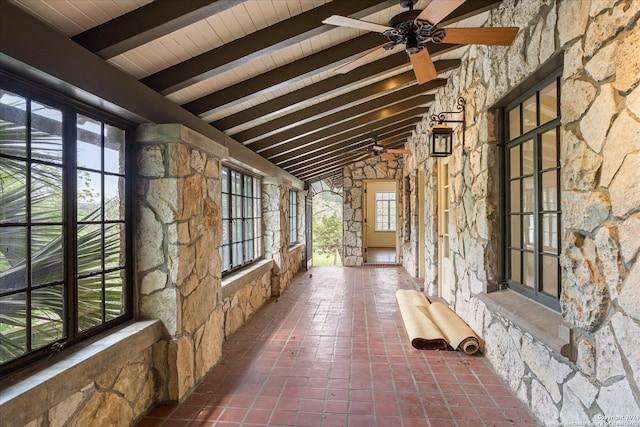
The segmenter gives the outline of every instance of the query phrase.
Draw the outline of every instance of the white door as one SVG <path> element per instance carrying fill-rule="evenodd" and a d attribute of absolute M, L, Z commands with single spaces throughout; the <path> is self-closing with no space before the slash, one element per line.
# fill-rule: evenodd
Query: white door
<path fill-rule="evenodd" d="M 451 290 L 454 285 L 455 278 L 454 274 L 452 261 L 450 257 L 449 223 L 450 219 L 450 192 L 449 169 L 449 158 L 440 158 L 438 161 L 438 262 L 438 282 L 439 296 L 448 302 L 451 302 Z"/>

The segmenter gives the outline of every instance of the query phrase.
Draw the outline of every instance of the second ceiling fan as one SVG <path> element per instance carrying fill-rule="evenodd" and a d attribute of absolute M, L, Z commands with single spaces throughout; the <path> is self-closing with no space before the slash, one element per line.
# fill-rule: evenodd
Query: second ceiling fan
<path fill-rule="evenodd" d="M 400 6 L 410 9 L 391 18 L 388 26 L 337 15 L 333 15 L 321 22 L 327 24 L 383 33 L 388 38 L 389 42 L 343 66 L 339 67 L 336 72 L 344 74 L 373 60 L 399 45 L 405 45 L 404 49 L 410 58 L 418 84 L 425 83 L 436 78 L 438 74 L 429 53 L 424 44 L 429 41 L 436 43 L 498 45 L 507 46 L 512 43 L 519 29 L 518 27 L 482 28 L 438 28 L 437 24 L 463 4 L 466 0 L 432 0 L 424 10 L 413 10 L 414 0 L 400 0 Z"/>

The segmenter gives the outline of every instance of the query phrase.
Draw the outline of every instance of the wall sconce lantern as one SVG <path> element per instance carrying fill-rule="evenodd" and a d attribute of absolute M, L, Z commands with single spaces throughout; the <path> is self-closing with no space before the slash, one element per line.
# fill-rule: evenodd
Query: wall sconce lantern
<path fill-rule="evenodd" d="M 465 106 L 465 98 L 459 97 L 457 101 L 456 111 L 447 111 L 432 115 L 430 125 L 431 129 L 430 144 L 430 157 L 447 157 L 452 154 L 453 140 L 453 129 L 443 123 L 462 123 L 463 127 L 462 138 L 464 148 L 465 138 L 466 124 L 464 116 Z M 447 115 L 462 113 L 462 120 L 457 120 L 447 119 Z"/>

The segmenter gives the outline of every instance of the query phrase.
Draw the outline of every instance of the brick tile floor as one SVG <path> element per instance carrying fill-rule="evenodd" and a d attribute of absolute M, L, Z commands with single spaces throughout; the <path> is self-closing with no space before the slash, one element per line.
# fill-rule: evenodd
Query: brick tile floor
<path fill-rule="evenodd" d="M 317 267 L 308 272 L 299 273 L 283 296 L 270 301 L 224 344 L 222 360 L 180 405 L 157 405 L 136 425 L 140 427 L 217 426 L 259 426 L 362 427 L 529 426 L 540 425 L 496 376 L 484 358 L 451 351 L 419 351 L 410 346 L 394 296 L 397 289 L 415 287 L 415 283 L 401 267 L 371 267 L 361 268 Z"/>

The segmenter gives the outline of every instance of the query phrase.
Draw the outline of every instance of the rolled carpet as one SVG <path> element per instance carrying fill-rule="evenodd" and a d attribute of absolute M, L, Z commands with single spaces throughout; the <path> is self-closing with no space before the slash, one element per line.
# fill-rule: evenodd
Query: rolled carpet
<path fill-rule="evenodd" d="M 430 349 L 434 350 L 457 349 L 469 354 L 475 354 L 480 348 L 480 339 L 475 333 L 458 315 L 445 305 L 438 302 L 430 303 L 426 296 L 418 291 L 401 289 L 396 292 L 396 297 L 399 305 L 405 328 L 411 343 L 416 349 Z"/>
<path fill-rule="evenodd" d="M 430 304 L 425 295 L 414 290 L 407 290 L 401 289 L 396 292 L 396 296 L 402 316 L 403 322 L 411 343 L 416 349 L 446 350 L 449 346 L 440 329 L 431 319 L 427 312 L 427 308 Z"/>

